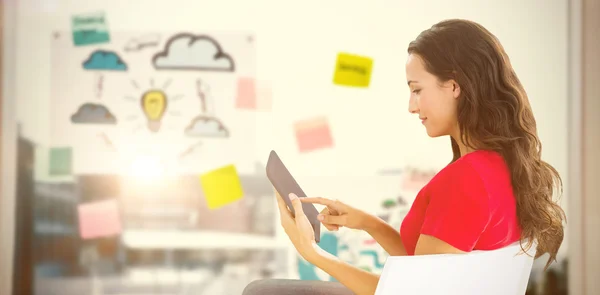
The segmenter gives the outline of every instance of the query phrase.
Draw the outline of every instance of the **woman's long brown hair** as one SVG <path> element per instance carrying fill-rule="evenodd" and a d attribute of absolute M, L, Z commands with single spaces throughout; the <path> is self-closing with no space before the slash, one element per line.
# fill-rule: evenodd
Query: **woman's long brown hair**
<path fill-rule="evenodd" d="M 408 47 L 408 53 L 420 56 L 428 72 L 436 76 L 442 82 L 454 79 L 461 88 L 457 113 L 462 142 L 470 148 L 496 151 L 502 155 L 511 172 L 512 184 L 517 206 L 517 215 L 522 232 L 521 243 L 523 250 L 528 250 L 536 241 L 537 245 L 536 258 L 546 253 L 550 255 L 546 268 L 555 260 L 564 236 L 565 213 L 557 203 L 553 201 L 553 193 L 557 192 L 558 196 L 562 195 L 562 182 L 557 170 L 541 159 L 542 146 L 537 134 L 536 122 L 526 93 L 514 70 L 504 49 L 497 38 L 481 25 L 471 21 L 455 19 L 441 22 L 422 32 Z M 451 138 L 454 162 L 461 156 L 457 142 Z"/>

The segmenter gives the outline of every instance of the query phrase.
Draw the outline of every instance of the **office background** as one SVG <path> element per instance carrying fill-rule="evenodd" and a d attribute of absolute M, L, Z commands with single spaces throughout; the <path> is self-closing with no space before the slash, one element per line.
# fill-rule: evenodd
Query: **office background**
<path fill-rule="evenodd" d="M 309 194 L 335 197 L 387 218 L 398 225 L 422 182 L 448 162 L 450 155 L 447 139 L 429 139 L 416 119 L 408 114 L 404 69 L 407 45 L 418 33 L 443 18 L 468 18 L 482 23 L 501 40 L 530 97 L 544 149 L 543 158 L 559 169 L 566 187 L 561 204 L 569 214 L 569 228 L 554 271 L 564 276 L 566 262 L 581 275 L 569 278 L 571 294 L 588 294 L 596 282 L 587 278 L 599 256 L 579 244 L 594 243 L 585 233 L 598 222 L 593 210 L 599 204 L 577 196 L 587 194 L 580 181 L 593 180 L 594 158 L 583 158 L 596 141 L 588 141 L 578 148 L 576 142 L 596 136 L 573 137 L 585 129 L 576 116 L 583 117 L 596 105 L 583 106 L 576 97 L 594 96 L 595 85 L 582 77 L 598 61 L 583 54 L 581 38 L 599 24 L 591 22 L 587 31 L 576 25 L 577 12 L 597 11 L 597 4 L 565 1 L 492 2 L 470 1 L 411 3 L 404 1 L 375 1 L 370 4 L 342 2 L 287 4 L 271 1 L 240 2 L 172 1 L 168 2 L 64 1 L 5 1 L 3 54 L 3 149 L 2 216 L 3 236 L 18 233 L 14 251 L 3 241 L 3 279 L 12 254 L 27 248 L 17 242 L 29 240 L 34 294 L 50 294 L 69 285 L 76 292 L 190 292 L 212 294 L 238 294 L 248 280 L 263 277 L 285 277 L 330 280 L 326 275 L 298 258 L 278 226 L 269 184 L 263 174 L 268 151 L 275 148 Z M 150 57 L 167 48 L 167 40 L 181 33 L 212 36 L 239 66 L 230 74 L 158 69 Z M 386 255 L 361 234 L 348 231 L 324 237 L 328 250 L 362 267 L 378 272 Z M 235 165 L 244 197 L 213 210 L 198 177 L 231 164 Z M 82 238 L 80 206 L 110 200 L 118 207 L 118 233 L 100 238 Z M 373 58 L 373 72 L 368 89 L 345 87 L 332 84 L 335 61 L 340 51 Z M 170 105 L 160 131 L 154 134 L 136 102 L 129 101 L 158 86 L 166 95 Z M 196 140 L 180 136 L 188 122 L 192 122 L 202 113 L 221 123 L 231 136 Z M 76 125 L 68 117 L 89 102 L 101 104 L 119 120 L 119 124 Z M 103 18 L 108 40 L 92 40 L 90 44 L 76 44 L 75 19 L 95 19 Z M 97 50 L 114 51 L 127 69 L 84 66 Z M 175 176 L 159 175 L 160 182 L 138 182 L 155 176 L 146 173 L 176 157 Z M 315 150 L 303 142 L 302 129 L 318 125 L 319 132 L 312 135 L 322 145 Z M 247 79 L 256 85 L 255 102 L 242 101 L 239 94 Z M 7 228 L 16 212 L 30 213 L 30 218 L 17 221 L 17 231 Z M 532 280 L 543 284 L 542 263 L 535 264 Z M 151 48 L 134 48 L 144 38 Z M 22 174 L 8 175 L 18 166 Z"/>

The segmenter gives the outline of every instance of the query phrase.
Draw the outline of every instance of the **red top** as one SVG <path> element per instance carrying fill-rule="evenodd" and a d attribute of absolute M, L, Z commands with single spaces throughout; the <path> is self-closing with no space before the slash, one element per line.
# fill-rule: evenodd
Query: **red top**
<path fill-rule="evenodd" d="M 476 151 L 463 156 L 440 171 L 418 194 L 410 210 L 403 221 L 400 231 L 401 238 L 408 255 L 414 255 L 415 250 L 420 234 L 432 236 L 442 240 L 460 250 L 467 252 L 474 250 L 492 250 L 501 248 L 519 240 L 521 233 L 516 213 L 516 203 L 512 188 L 509 169 L 500 154 L 490 151 Z"/>

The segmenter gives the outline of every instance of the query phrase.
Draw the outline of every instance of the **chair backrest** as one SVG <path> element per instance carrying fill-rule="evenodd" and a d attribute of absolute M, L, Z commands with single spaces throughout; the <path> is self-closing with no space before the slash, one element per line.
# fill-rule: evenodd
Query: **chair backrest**
<path fill-rule="evenodd" d="M 534 243 L 527 253 L 523 253 L 519 242 L 497 250 L 487 251 L 474 251 L 467 254 L 450 254 L 411 256 L 392 256 L 387 259 L 380 278 L 375 295 L 394 295 L 398 294 L 409 295 L 417 294 L 478 295 L 521 295 L 525 294 L 537 246 Z"/>

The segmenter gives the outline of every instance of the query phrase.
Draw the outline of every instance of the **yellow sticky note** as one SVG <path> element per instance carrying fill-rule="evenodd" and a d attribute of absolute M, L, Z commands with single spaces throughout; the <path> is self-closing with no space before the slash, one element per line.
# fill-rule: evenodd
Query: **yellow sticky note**
<path fill-rule="evenodd" d="M 359 87 L 369 87 L 373 61 L 371 58 L 355 55 L 344 53 L 339 53 L 337 58 L 333 81 L 334 84 L 346 86 Z"/>
<path fill-rule="evenodd" d="M 234 165 L 229 165 L 209 172 L 200 176 L 200 181 L 209 209 L 214 210 L 243 198 L 243 192 L 240 180 L 236 169 Z"/>

